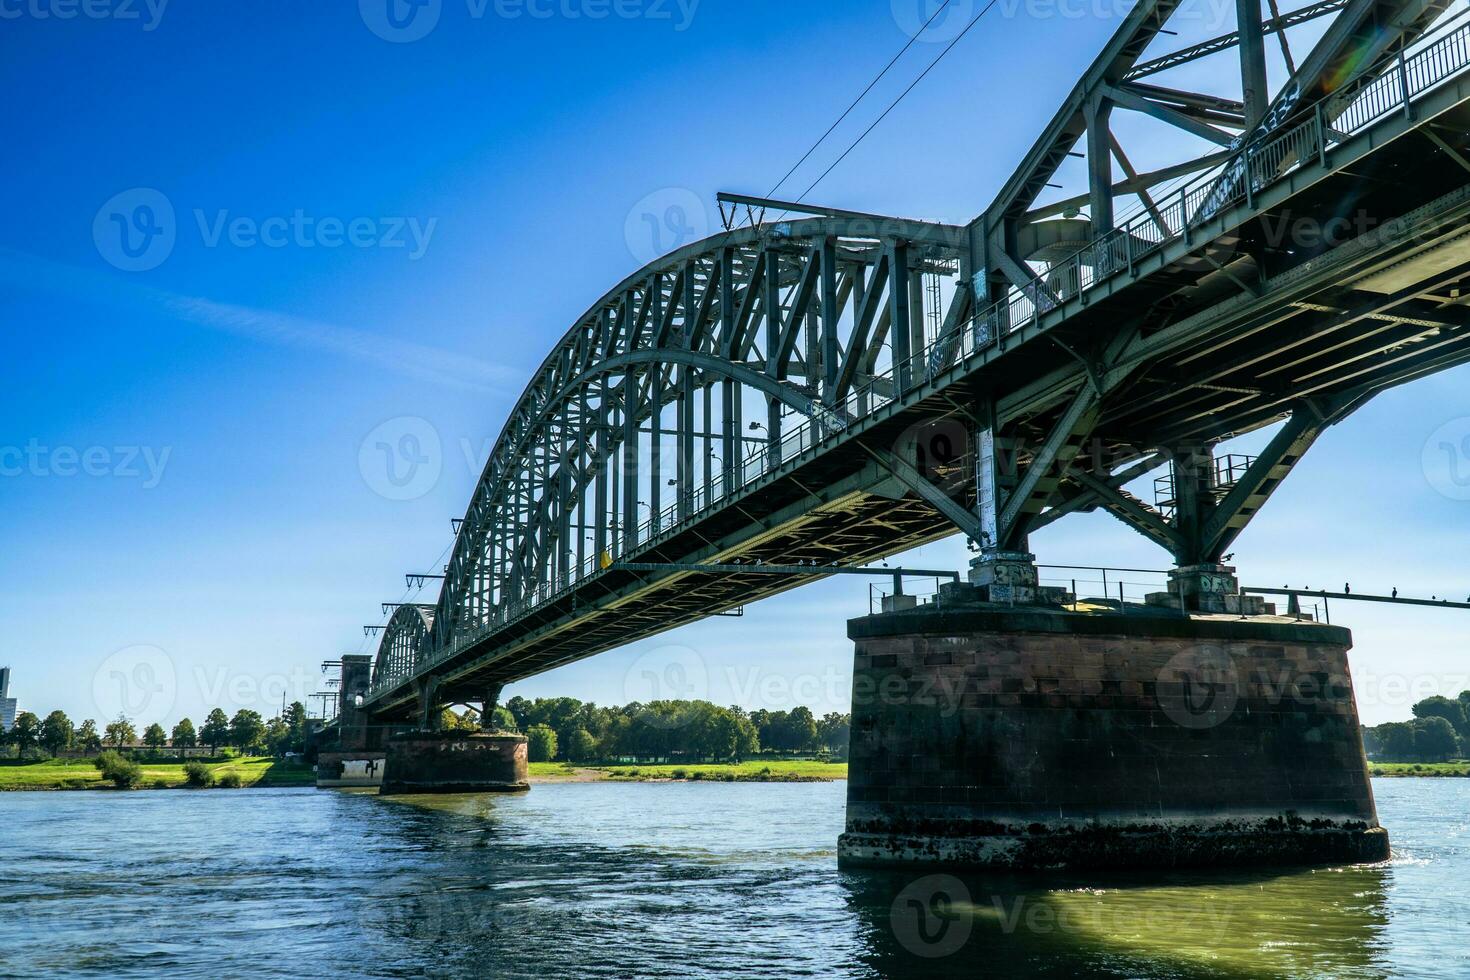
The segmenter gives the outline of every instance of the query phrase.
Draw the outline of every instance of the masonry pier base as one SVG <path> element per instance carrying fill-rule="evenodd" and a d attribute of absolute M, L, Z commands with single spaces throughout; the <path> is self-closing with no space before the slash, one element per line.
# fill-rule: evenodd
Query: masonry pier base
<path fill-rule="evenodd" d="M 1194 613 L 1142 605 L 1104 615 L 987 603 L 973 586 L 955 584 L 929 605 L 852 620 L 848 627 L 856 652 L 846 830 L 838 844 L 843 865 L 909 864 L 1037 869 L 1317 864 L 1378 861 L 1388 857 L 1388 837 L 1377 821 L 1346 658 L 1352 635 L 1345 629 L 1270 615 Z"/>
<path fill-rule="evenodd" d="M 444 732 L 413 732 L 392 736 L 387 743 L 386 771 L 380 795 L 521 792 L 529 790 L 527 740 L 523 735 L 480 732 L 448 731 Z"/>

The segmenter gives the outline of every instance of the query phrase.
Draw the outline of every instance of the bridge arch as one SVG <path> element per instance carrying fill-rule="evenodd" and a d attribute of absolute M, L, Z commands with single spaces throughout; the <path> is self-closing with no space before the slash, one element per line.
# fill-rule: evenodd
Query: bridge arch
<path fill-rule="evenodd" d="M 433 607 L 413 604 L 399 605 L 383 629 L 373 669 L 372 681 L 375 685 L 384 680 L 409 675 L 421 661 L 431 634 L 435 615 Z"/>
<path fill-rule="evenodd" d="M 968 232 L 961 227 L 877 216 L 838 216 L 766 224 L 730 231 L 684 247 L 641 269 L 604 295 L 578 319 L 535 373 L 501 432 L 465 513 L 435 609 L 433 648 L 486 624 L 498 607 L 564 586 L 639 545 L 779 461 L 785 440 L 840 430 L 877 378 L 902 384 L 915 356 L 945 329 L 955 329 L 970 309 Z"/>

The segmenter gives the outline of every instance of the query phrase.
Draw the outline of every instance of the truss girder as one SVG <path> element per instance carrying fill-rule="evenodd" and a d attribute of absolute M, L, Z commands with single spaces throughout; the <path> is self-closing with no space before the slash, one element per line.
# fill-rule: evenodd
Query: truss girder
<path fill-rule="evenodd" d="M 876 373 L 893 373 L 901 387 L 924 371 L 906 362 L 903 345 L 874 327 L 877 313 L 953 322 L 954 283 L 968 260 L 964 229 L 921 222 L 822 218 L 724 234 L 669 255 L 621 283 L 576 323 L 529 384 L 494 448 L 460 530 L 439 603 L 433 646 L 484 625 L 501 605 L 558 588 L 690 514 L 752 470 L 770 466 L 783 450 L 783 426 L 812 423 L 827 431 L 840 426 Z M 911 281 L 926 276 L 951 282 L 941 308 L 933 311 Z M 905 335 L 923 349 L 926 337 Z M 746 429 L 744 417 L 763 420 Z"/>
<path fill-rule="evenodd" d="M 1118 140 L 1085 124 L 1105 120 L 1121 90 L 1220 128 L 1251 114 L 1250 103 L 1131 81 L 1127 73 L 1166 25 L 1173 4 L 1141 3 L 1059 116 L 992 210 L 971 227 L 832 216 L 732 231 L 669 254 L 620 283 L 577 321 L 532 378 L 495 445 L 460 527 L 433 617 L 417 624 L 407 613 L 379 654 L 381 677 L 444 674 L 463 683 L 513 679 L 789 587 L 621 576 L 612 562 L 649 553 L 666 562 L 746 555 L 783 562 L 865 560 L 960 529 L 990 547 L 1012 548 L 1063 514 L 1102 508 L 1174 551 L 1216 556 L 1229 546 L 1322 428 L 1386 387 L 1470 360 L 1470 318 L 1462 314 L 1470 270 L 1427 258 L 1424 274 L 1400 270 L 1449 245 L 1470 218 L 1470 187 L 1447 194 L 1445 172 L 1464 185 L 1466 77 L 1447 73 L 1403 112 L 1376 117 L 1270 171 L 1207 219 L 1177 227 L 1135 263 L 1097 270 L 1086 292 L 1056 276 L 1029 279 L 1023 291 L 1033 310 L 996 314 L 988 276 L 1027 279 L 1033 265 L 1014 253 L 1016 224 L 1037 219 L 1036 182 L 1080 139 L 1123 169 L 1123 186 L 1095 167 L 1088 206 L 1125 185 L 1161 213 L 1170 203 L 1146 199 L 1152 176 L 1135 170 Z M 1190 532 L 1124 488 L 1167 447 L 1208 443 L 1287 420 L 1283 436 Z M 1393 221 L 1314 258 L 1260 249 L 1261 224 L 1274 208 L 1332 215 L 1345 187 L 1371 195 Z M 938 417 L 967 427 L 964 484 L 936 488 L 903 452 L 905 429 Z M 1233 147 L 1168 172 L 1229 174 Z M 1009 472 L 985 474 L 983 439 L 1010 444 Z M 1387 166 L 1434 180 L 1362 182 L 1356 172 Z M 1388 28 L 1400 46 L 1422 19 L 1403 5 Z M 1435 119 L 1448 149 L 1402 138 Z M 1305 54 L 1299 74 L 1332 59 Z M 1085 466 L 1084 452 L 1117 464 Z"/>

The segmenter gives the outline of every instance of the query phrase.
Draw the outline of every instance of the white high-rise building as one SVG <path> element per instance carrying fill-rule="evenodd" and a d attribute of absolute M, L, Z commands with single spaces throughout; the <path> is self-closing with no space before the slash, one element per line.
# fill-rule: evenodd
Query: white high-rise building
<path fill-rule="evenodd" d="M 8 697 L 8 688 L 10 676 L 10 667 L 0 667 L 0 731 L 8 731 L 13 727 L 17 711 L 17 700 Z"/>

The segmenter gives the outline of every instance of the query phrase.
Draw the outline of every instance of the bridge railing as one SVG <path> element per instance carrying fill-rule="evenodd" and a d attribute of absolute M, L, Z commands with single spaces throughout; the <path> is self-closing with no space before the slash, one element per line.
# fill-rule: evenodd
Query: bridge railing
<path fill-rule="evenodd" d="M 1063 565 L 1038 565 L 1039 582 L 1042 586 L 1060 588 L 1073 597 L 1069 605 L 1073 610 L 1100 613 L 1127 614 L 1130 606 L 1145 605 L 1148 595 L 1171 592 L 1168 572 L 1161 570 Z"/>
<path fill-rule="evenodd" d="M 1470 68 L 1470 25 L 1461 14 L 1424 38 L 1386 73 L 1359 82 L 1316 106 L 1310 118 L 1293 128 L 1245 143 L 1228 161 L 1195 178 L 1170 197 L 1125 219 L 1117 228 L 1033 278 L 1031 282 L 959 323 L 954 333 L 938 337 L 912 356 L 905 372 L 893 367 L 854 389 L 838 405 L 813 404 L 812 417 L 782 435 L 777 445 L 756 446 L 736 464 L 691 490 L 683 517 L 677 500 L 639 525 L 630 537 L 613 531 L 605 555 L 612 561 L 689 521 L 703 516 L 733 492 L 756 483 L 781 464 L 834 440 L 851 424 L 905 395 L 905 378 L 911 388 L 929 380 L 951 365 L 1003 343 L 1005 337 L 1067 300 L 1091 290 L 1170 242 L 1188 237 L 1193 227 L 1283 178 L 1311 159 L 1325 160 L 1331 145 L 1395 112 L 1411 113 L 1413 101 Z M 520 599 L 497 606 L 485 621 L 461 633 L 448 645 L 420 660 L 415 673 L 423 673 L 462 653 L 543 604 L 559 599 L 585 580 L 605 570 L 600 554 L 545 582 Z M 400 685 L 407 677 L 384 677 L 372 687 L 372 697 Z M 726 472 L 735 478 L 727 487 Z"/>
<path fill-rule="evenodd" d="M 962 357 L 988 346 L 1068 300 L 1079 297 L 1119 273 L 1133 270 L 1137 262 L 1170 242 L 1187 238 L 1191 229 L 1285 177 L 1309 161 L 1325 162 L 1331 146 L 1396 112 L 1412 113 L 1412 102 L 1470 68 L 1470 27 L 1462 13 L 1419 41 L 1378 76 L 1364 78 L 1315 105 L 1306 121 L 1282 132 L 1265 134 L 1238 147 L 1230 159 L 1198 176 L 1164 200 L 1140 208 L 1105 235 L 1034 276 L 1027 285 L 1010 288 L 1007 296 L 973 315 L 955 338 L 941 338 Z M 936 368 L 927 350 L 919 362 Z M 947 350 L 940 366 L 952 356 Z"/>

